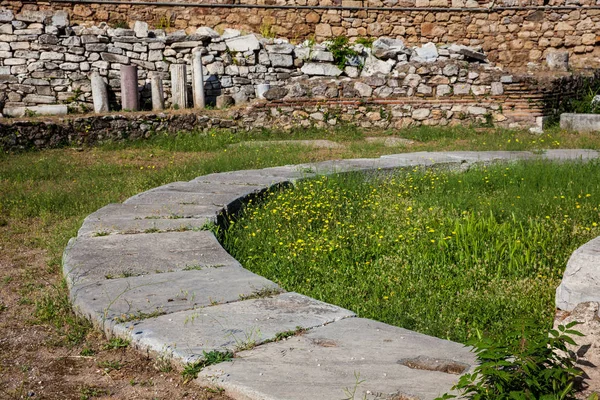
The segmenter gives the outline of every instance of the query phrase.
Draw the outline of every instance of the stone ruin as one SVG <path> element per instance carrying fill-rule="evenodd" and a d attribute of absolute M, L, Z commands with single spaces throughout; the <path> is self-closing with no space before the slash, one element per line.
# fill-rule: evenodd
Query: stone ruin
<path fill-rule="evenodd" d="M 382 37 L 375 40 L 371 49 L 358 43 L 348 47 L 356 54 L 346 59 L 342 70 L 329 47 L 331 42 L 291 44 L 283 39 L 266 39 L 254 34 L 242 34 L 239 30 L 226 29 L 222 35 L 207 27 L 198 28 L 191 36 L 180 30 L 167 35 L 162 29 L 150 30 L 145 22 L 136 22 L 133 29 L 111 28 L 105 23 L 88 27 L 70 25 L 66 12 L 31 11 L 15 15 L 7 9 L 0 12 L 0 84 L 3 88 L 0 101 L 5 116 L 18 115 L 31 106 L 62 104 L 73 113 L 92 109 L 90 74 L 97 71 L 104 79 L 112 94 L 111 109 L 119 110 L 121 65 L 136 65 L 139 70 L 139 84 L 142 108 L 150 109 L 150 75 L 160 76 L 164 82 L 167 108 L 171 103 L 170 66 L 174 64 L 191 64 L 192 51 L 201 51 L 204 68 L 205 91 L 208 101 L 214 104 L 220 96 L 219 105 L 243 104 L 257 97 L 257 88 L 263 88 L 259 96 L 271 100 L 302 98 L 392 98 L 416 96 L 430 97 L 502 95 L 504 84 L 513 82 L 512 76 L 486 62 L 486 57 L 480 50 L 457 45 L 437 46 L 431 43 L 408 49 L 401 40 Z"/>

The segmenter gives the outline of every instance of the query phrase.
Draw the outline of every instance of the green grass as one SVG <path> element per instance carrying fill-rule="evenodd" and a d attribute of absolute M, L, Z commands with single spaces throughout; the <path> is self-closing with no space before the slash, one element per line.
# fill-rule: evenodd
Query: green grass
<path fill-rule="evenodd" d="M 211 365 L 223 362 L 230 361 L 233 359 L 233 353 L 229 351 L 222 351 L 212 350 L 214 351 L 207 352 L 203 351 L 203 358 L 194 363 L 185 366 L 182 372 L 182 376 L 184 379 L 184 384 L 198 377 L 198 373 L 204 368 Z"/>
<path fill-rule="evenodd" d="M 287 290 L 299 292 L 355 311 L 358 315 L 444 338 L 465 342 L 479 331 L 500 338 L 508 327 L 523 318 L 533 318 L 541 329 L 549 329 L 554 317 L 554 292 L 571 253 L 582 244 L 599 235 L 600 171 L 598 162 L 552 164 L 545 161 L 477 167 L 463 173 L 438 170 L 413 170 L 376 178 L 353 174 L 304 181 L 293 190 L 272 192 L 264 202 L 248 206 L 239 220 L 233 222 L 223 239 L 226 249 L 249 269 L 276 282 Z"/>
<path fill-rule="evenodd" d="M 157 135 L 147 140 L 111 143 L 78 151 L 69 148 L 14 154 L 0 153 L 0 247 L 17 250 L 11 262 L 20 265 L 2 278 L 4 282 L 18 282 L 22 314 L 28 323 L 42 324 L 53 328 L 55 343 L 75 345 L 83 342 L 92 325 L 72 312 L 61 273 L 61 256 L 69 238 L 74 237 L 85 216 L 110 203 L 120 202 L 137 193 L 169 182 L 193 179 L 197 176 L 217 172 L 256 168 L 340 158 L 371 157 L 405 151 L 474 149 L 501 150 L 515 150 L 562 147 L 600 148 L 600 138 L 596 136 L 552 131 L 541 137 L 521 131 L 485 130 L 458 127 L 443 129 L 432 127 L 424 127 L 401 131 L 391 131 L 383 133 L 416 139 L 415 144 L 404 148 L 387 148 L 381 144 L 365 143 L 364 136 L 383 134 L 380 132 L 369 132 L 346 126 L 339 126 L 332 130 L 298 129 L 288 132 L 266 130 L 234 133 L 227 131 L 191 132 L 174 135 Z M 346 149 L 318 149 L 296 145 L 229 147 L 230 144 L 251 140 L 308 139 L 333 139 L 345 145 Z M 43 262 L 32 266 L 21 260 L 21 254 L 42 254 Z"/>

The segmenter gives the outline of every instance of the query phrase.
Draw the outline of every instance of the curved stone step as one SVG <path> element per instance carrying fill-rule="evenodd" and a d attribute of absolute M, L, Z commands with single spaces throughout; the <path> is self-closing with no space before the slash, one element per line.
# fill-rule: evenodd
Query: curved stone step
<path fill-rule="evenodd" d="M 462 345 L 373 321 L 355 318 L 353 312 L 294 293 L 283 293 L 275 283 L 247 271 L 223 249 L 211 232 L 198 229 L 216 221 L 220 214 L 235 212 L 244 203 L 270 189 L 322 174 L 377 171 L 420 166 L 468 166 L 472 164 L 525 159 L 587 160 L 599 157 L 595 150 L 543 150 L 538 153 L 501 151 L 423 152 L 388 155 L 379 158 L 338 160 L 261 169 L 210 174 L 187 182 L 175 182 L 135 195 L 121 204 L 108 205 L 87 217 L 76 238 L 70 240 L 63 256 L 63 267 L 75 309 L 90 318 L 107 333 L 129 338 L 138 346 L 185 363 L 196 362 L 206 352 L 225 349 L 236 351 L 263 343 L 253 350 L 240 352 L 234 362 L 209 367 L 201 373 L 199 381 L 224 387 L 228 394 L 238 399 L 274 400 L 333 399 L 346 397 L 355 390 L 359 398 L 378 399 L 408 398 L 431 399 L 449 390 L 459 377 L 453 374 L 474 367 L 474 355 Z M 557 301 L 583 301 L 586 291 L 600 281 L 595 264 L 596 239 L 575 252 L 559 289 Z M 309 332 L 272 344 L 280 332 L 289 334 L 298 328 Z M 182 229 L 178 232 L 147 233 Z"/>

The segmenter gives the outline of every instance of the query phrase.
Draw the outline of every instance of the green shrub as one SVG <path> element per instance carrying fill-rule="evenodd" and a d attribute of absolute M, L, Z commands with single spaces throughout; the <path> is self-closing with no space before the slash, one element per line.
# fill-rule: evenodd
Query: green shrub
<path fill-rule="evenodd" d="M 573 322 L 565 326 L 559 326 L 557 330 L 551 330 L 549 335 L 539 331 L 539 327 L 533 322 L 524 322 L 520 327 L 508 333 L 504 342 L 494 341 L 488 338 L 480 339 L 473 343 L 479 363 L 473 373 L 463 375 L 453 389 L 460 391 L 462 395 L 470 399 L 487 400 L 521 399 L 526 400 L 564 400 L 575 399 L 575 383 L 581 372 L 574 367 L 574 359 L 567 349 L 567 344 L 576 345 L 571 336 L 583 336 L 580 332 L 570 329 L 578 323 Z M 454 398 L 457 396 L 446 394 L 436 400 Z"/>
<path fill-rule="evenodd" d="M 357 55 L 357 52 L 350 48 L 349 43 L 348 37 L 342 36 L 338 36 L 333 38 L 327 46 L 328 51 L 332 53 L 334 61 L 338 68 L 343 69 L 345 66 L 348 58 L 352 57 Z"/>

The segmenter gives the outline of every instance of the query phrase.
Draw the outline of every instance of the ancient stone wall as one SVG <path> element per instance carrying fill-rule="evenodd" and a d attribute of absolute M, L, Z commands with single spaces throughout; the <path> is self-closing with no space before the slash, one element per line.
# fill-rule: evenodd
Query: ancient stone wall
<path fill-rule="evenodd" d="M 594 0 L 420 0 L 258 0 L 220 1 L 194 0 L 193 3 L 206 3 L 207 7 L 159 6 L 137 5 L 133 2 L 118 4 L 83 4 L 6 1 L 0 3 L 18 13 L 34 9 L 66 10 L 74 22 L 85 24 L 96 24 L 100 22 L 133 24 L 135 20 L 147 21 L 151 26 L 172 29 L 187 29 L 189 34 L 199 26 L 208 26 L 218 30 L 230 27 L 252 32 L 261 32 L 297 40 L 313 37 L 318 41 L 335 36 L 344 35 L 351 38 L 388 36 L 402 39 L 408 44 L 414 45 L 431 41 L 437 44 L 452 43 L 482 47 L 491 60 L 503 66 L 512 68 L 543 67 L 547 54 L 557 51 L 569 51 L 573 68 L 598 68 L 600 64 L 600 0 Z M 276 8 L 284 6 L 305 7 L 298 9 Z M 269 8 L 249 8 L 242 5 L 246 5 Z M 243 7 L 228 8 L 232 3 Z"/>
<path fill-rule="evenodd" d="M 487 126 L 523 119 L 530 125 L 542 116 L 540 108 L 533 112 L 526 100 L 501 97 L 483 100 L 467 99 L 435 99 L 415 98 L 411 99 L 343 100 L 325 102 L 317 100 L 282 100 L 271 102 L 258 102 L 242 107 L 235 107 L 225 110 L 194 110 L 160 113 L 120 113 L 101 115 L 0 119 L 0 149 L 7 151 L 18 151 L 26 149 L 41 149 L 68 146 L 93 145 L 100 142 L 142 139 L 158 133 L 177 133 L 183 131 L 205 131 L 215 129 L 226 129 L 234 131 L 266 128 L 287 130 L 297 127 L 310 127 L 331 128 L 343 124 L 361 127 L 394 130 L 420 125 L 441 126 L 464 124 L 476 124 Z M 508 109 L 502 112 L 503 106 Z"/>
<path fill-rule="evenodd" d="M 459 102 L 464 101 L 484 102 L 492 98 L 498 104 L 516 97 L 526 97 L 529 105 L 524 118 L 508 118 L 503 115 L 509 108 L 484 109 L 479 115 L 491 113 L 494 119 L 509 126 L 534 125 L 539 92 L 535 80 L 510 74 L 487 62 L 486 55 L 466 46 L 425 44 L 417 47 L 406 47 L 401 40 L 381 38 L 374 42 L 371 48 L 358 44 L 344 48 L 354 53 L 341 58 L 328 45 L 309 43 L 293 45 L 283 40 L 266 39 L 252 34 L 242 35 L 240 31 L 228 29 L 222 35 L 204 26 L 187 36 L 182 30 L 167 34 L 162 30 L 149 30 L 147 24 L 138 21 L 133 29 L 111 28 L 106 24 L 86 27 L 71 25 L 66 12 L 26 11 L 14 16 L 10 10 L 0 11 L 0 102 L 5 115 L 18 115 L 38 105 L 63 104 L 75 112 L 92 110 L 90 72 L 96 71 L 103 76 L 110 89 L 113 110 L 120 110 L 120 69 L 122 65 L 137 65 L 139 69 L 139 89 L 146 110 L 150 108 L 149 74 L 157 74 L 164 79 L 168 107 L 170 96 L 170 66 L 174 64 L 190 64 L 193 50 L 203 55 L 205 89 L 208 99 L 219 106 L 241 105 L 255 99 L 261 87 L 268 101 L 305 99 L 323 102 L 351 99 L 362 101 L 385 99 L 409 103 L 413 101 L 446 99 Z"/>

